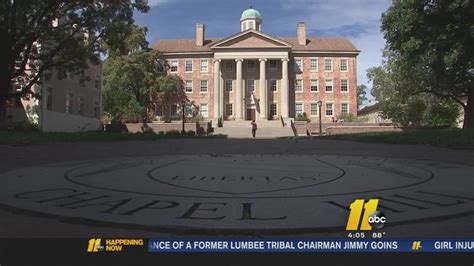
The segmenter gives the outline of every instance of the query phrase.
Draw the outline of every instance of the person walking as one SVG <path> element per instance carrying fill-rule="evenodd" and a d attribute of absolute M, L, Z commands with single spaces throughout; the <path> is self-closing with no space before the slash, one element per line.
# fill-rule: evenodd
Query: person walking
<path fill-rule="evenodd" d="M 257 122 L 256 124 L 255 120 L 252 120 L 251 124 L 252 128 L 252 135 L 254 139 L 256 136 L 257 126 Z"/>

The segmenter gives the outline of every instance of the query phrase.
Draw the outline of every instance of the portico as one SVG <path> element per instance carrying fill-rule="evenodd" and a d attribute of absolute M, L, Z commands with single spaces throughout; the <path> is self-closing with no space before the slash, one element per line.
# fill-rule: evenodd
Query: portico
<path fill-rule="evenodd" d="M 288 118 L 289 102 L 288 68 L 290 44 L 252 29 L 251 29 L 214 44 L 211 48 L 214 52 L 214 83 L 216 88 L 213 99 L 214 103 L 214 119 L 223 118 L 229 120 L 267 120 L 279 117 Z M 270 114 L 270 103 L 279 106 Z M 269 85 L 271 79 L 276 84 L 271 89 Z M 232 81 L 232 90 L 226 88 Z M 261 44 L 255 48 L 256 43 Z"/>

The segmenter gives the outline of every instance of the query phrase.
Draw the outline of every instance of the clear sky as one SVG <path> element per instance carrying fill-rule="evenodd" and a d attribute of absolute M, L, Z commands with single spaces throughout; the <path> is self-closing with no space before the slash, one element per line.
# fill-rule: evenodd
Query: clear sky
<path fill-rule="evenodd" d="M 367 84 L 366 69 L 373 66 L 381 65 L 382 55 L 381 51 L 386 44 L 380 29 L 380 23 L 381 14 L 390 6 L 391 0 L 149 0 L 151 9 L 147 14 L 135 14 L 136 21 L 139 25 L 148 27 L 147 38 L 150 44 L 159 39 L 184 38 L 195 38 L 195 24 L 199 22 L 205 24 L 206 30 L 206 37 L 226 37 L 240 31 L 240 14 L 250 6 L 260 11 L 263 18 L 262 31 L 273 36 L 287 37 L 296 36 L 297 21 L 306 21 L 308 37 L 319 36 L 343 36 L 349 39 L 361 52 L 358 58 L 358 84 Z"/>

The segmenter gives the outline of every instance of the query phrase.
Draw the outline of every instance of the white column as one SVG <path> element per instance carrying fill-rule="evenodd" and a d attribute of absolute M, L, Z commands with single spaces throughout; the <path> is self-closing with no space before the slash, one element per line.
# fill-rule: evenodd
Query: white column
<path fill-rule="evenodd" d="M 259 93 L 260 98 L 259 102 L 260 112 L 260 118 L 264 120 L 268 120 L 267 113 L 267 100 L 266 79 L 266 63 L 267 59 L 259 59 L 260 63 L 260 79 L 259 86 L 260 88 Z"/>
<path fill-rule="evenodd" d="M 288 65 L 289 59 L 285 58 L 283 59 L 282 60 L 282 70 L 281 91 L 281 115 L 284 119 L 289 117 L 289 97 L 288 76 Z"/>
<path fill-rule="evenodd" d="M 217 59 L 215 60 L 214 61 L 214 114 L 213 116 L 215 120 L 216 125 L 214 126 L 217 126 L 217 119 L 221 117 L 220 108 L 220 63 L 221 59 Z"/>
<path fill-rule="evenodd" d="M 235 119 L 238 120 L 242 119 L 242 104 L 243 100 L 242 93 L 242 65 L 243 59 L 236 59 L 236 76 L 235 101 L 236 105 L 235 112 Z"/>

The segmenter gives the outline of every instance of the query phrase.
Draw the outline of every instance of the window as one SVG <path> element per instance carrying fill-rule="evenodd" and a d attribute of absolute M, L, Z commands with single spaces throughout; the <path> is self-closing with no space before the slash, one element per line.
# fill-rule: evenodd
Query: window
<path fill-rule="evenodd" d="M 247 91 L 249 92 L 253 92 L 255 89 L 255 84 L 254 80 L 247 80 Z"/>
<path fill-rule="evenodd" d="M 225 66 L 226 72 L 232 72 L 233 70 L 233 62 L 229 60 L 225 61 Z"/>
<path fill-rule="evenodd" d="M 164 72 L 163 62 L 161 60 L 157 60 L 157 68 L 158 72 L 162 73 L 163 72 Z"/>
<path fill-rule="evenodd" d="M 208 61 L 206 58 L 205 60 L 201 60 L 201 67 L 200 71 L 203 72 L 208 72 Z"/>
<path fill-rule="evenodd" d="M 193 70 L 193 61 L 190 59 L 189 59 L 185 61 L 185 72 L 192 72 Z"/>
<path fill-rule="evenodd" d="M 325 59 L 325 71 L 327 72 L 331 72 L 332 70 L 332 59 Z"/>
<path fill-rule="evenodd" d="M 155 115 L 157 116 L 161 116 L 159 117 L 163 116 L 163 105 L 161 104 L 157 104 L 155 110 Z"/>
<path fill-rule="evenodd" d="M 80 96 L 82 97 L 79 97 L 78 110 L 78 114 L 80 115 L 84 115 L 85 104 L 85 100 L 84 97 Z"/>
<path fill-rule="evenodd" d="M 53 89 L 51 88 L 47 88 L 47 93 L 46 102 L 45 106 L 46 104 L 46 109 L 48 110 L 52 110 L 53 93 Z"/>
<path fill-rule="evenodd" d="M 275 91 L 273 92 L 277 91 L 277 81 L 273 79 L 270 79 L 269 81 L 269 85 L 270 91 Z"/>
<path fill-rule="evenodd" d="M 294 71 L 299 73 L 302 72 L 302 59 L 295 59 L 294 62 Z"/>
<path fill-rule="evenodd" d="M 269 60 L 269 71 L 272 72 L 277 72 L 277 60 Z"/>
<path fill-rule="evenodd" d="M 249 28 L 254 29 L 254 23 L 255 22 L 251 21 L 249 23 Z"/>
<path fill-rule="evenodd" d="M 300 79 L 296 79 L 295 82 L 295 92 L 302 92 L 303 90 L 303 81 Z"/>
<path fill-rule="evenodd" d="M 347 115 L 348 113 L 348 108 L 349 110 L 348 105 L 348 103 L 341 103 L 341 114 L 343 115 Z"/>
<path fill-rule="evenodd" d="M 348 92 L 348 80 L 344 80 L 346 79 L 342 80 L 341 81 L 341 89 L 340 87 L 341 92 Z"/>
<path fill-rule="evenodd" d="M 191 93 L 193 90 L 193 81 L 191 80 L 186 80 L 185 83 L 185 92 L 187 93 Z"/>
<path fill-rule="evenodd" d="M 95 86 L 94 84 L 96 90 L 97 88 L 98 90 L 100 83 L 100 76 L 98 75 L 96 75 L 95 82 Z"/>
<path fill-rule="evenodd" d="M 185 116 L 188 117 L 192 117 L 193 115 L 193 107 L 192 103 L 186 103 L 185 108 Z"/>
<path fill-rule="evenodd" d="M 170 115 L 173 117 L 177 117 L 178 115 L 178 111 L 177 104 L 172 104 L 170 110 Z"/>
<path fill-rule="evenodd" d="M 208 116 L 208 105 L 206 103 L 202 103 L 201 105 L 200 103 L 200 112 L 201 116 L 205 117 L 206 119 Z"/>
<path fill-rule="evenodd" d="M 325 83 L 325 91 L 328 92 L 332 92 L 333 90 L 333 80 L 326 80 Z"/>
<path fill-rule="evenodd" d="M 313 78 L 310 82 L 310 91 L 313 92 L 318 92 L 318 80 L 314 79 Z"/>
<path fill-rule="evenodd" d="M 233 89 L 232 87 L 233 83 L 232 85 L 232 80 L 225 80 L 225 89 L 227 92 L 231 92 Z"/>
<path fill-rule="evenodd" d="M 170 68 L 170 72 L 174 73 L 178 72 L 178 60 L 171 60 Z"/>
<path fill-rule="evenodd" d="M 311 107 L 310 114 L 312 116 L 318 116 L 319 114 L 319 108 L 317 103 L 311 103 Z"/>
<path fill-rule="evenodd" d="M 233 105 L 231 103 L 227 103 L 225 106 L 225 115 L 228 116 L 232 116 L 233 114 Z"/>
<path fill-rule="evenodd" d="M 96 101 L 94 103 L 94 117 L 99 119 L 100 117 L 100 112 L 99 103 L 100 102 Z"/>
<path fill-rule="evenodd" d="M 269 111 L 270 109 L 270 116 L 277 116 L 277 104 L 275 103 L 271 103 L 270 106 Z"/>
<path fill-rule="evenodd" d="M 303 103 L 296 103 L 295 106 L 295 111 L 296 115 L 304 113 L 303 112 Z"/>
<path fill-rule="evenodd" d="M 310 71 L 313 72 L 317 72 L 318 70 L 318 60 L 316 59 L 310 59 Z"/>
<path fill-rule="evenodd" d="M 203 93 L 208 92 L 208 80 L 201 80 L 200 83 L 200 91 Z"/>
<path fill-rule="evenodd" d="M 340 71 L 343 72 L 347 72 L 348 70 L 348 60 L 346 59 L 341 59 L 340 62 Z"/>
<path fill-rule="evenodd" d="M 66 113 L 68 114 L 72 114 L 73 112 L 73 98 L 74 98 L 73 94 L 68 93 L 66 96 Z"/>
<path fill-rule="evenodd" d="M 255 60 L 247 60 L 247 71 L 250 72 L 254 72 L 256 67 Z"/>
<path fill-rule="evenodd" d="M 333 116 L 333 104 L 331 103 L 326 103 L 326 109 L 325 113 L 326 111 L 326 116 Z"/>

